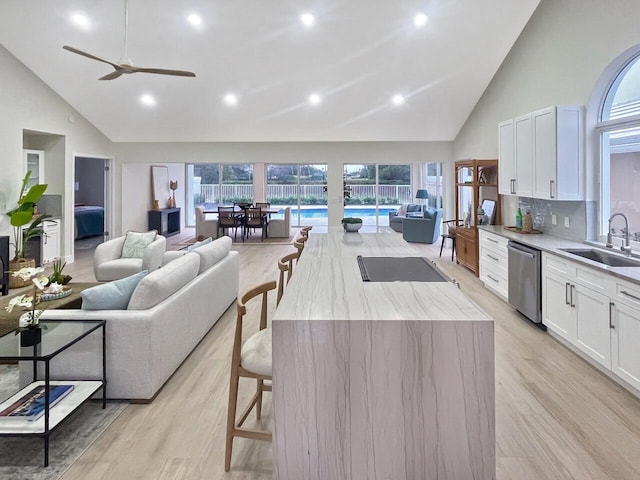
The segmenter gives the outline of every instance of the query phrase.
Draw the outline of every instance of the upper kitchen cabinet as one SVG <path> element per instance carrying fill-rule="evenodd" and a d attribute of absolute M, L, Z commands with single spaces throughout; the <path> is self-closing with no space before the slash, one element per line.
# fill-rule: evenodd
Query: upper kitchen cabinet
<path fill-rule="evenodd" d="M 499 137 L 499 172 L 500 194 L 525 196 L 532 197 L 532 176 L 533 172 L 532 159 L 533 152 L 532 143 L 532 118 L 530 113 L 519 117 L 502 122 L 498 125 Z"/>
<path fill-rule="evenodd" d="M 513 119 L 509 119 L 498 124 L 499 148 L 499 193 L 503 195 L 516 195 L 515 187 L 516 173 L 514 142 L 514 124 Z"/>
<path fill-rule="evenodd" d="M 584 200 L 584 106 L 553 106 L 498 123 L 499 143 L 500 194 L 517 195 L 532 198 L 562 200 Z"/>
<path fill-rule="evenodd" d="M 31 170 L 31 173 L 27 185 L 27 190 L 34 185 L 44 183 L 44 151 L 38 150 L 24 150 L 24 173 Z"/>
<path fill-rule="evenodd" d="M 558 106 L 543 109 L 532 113 L 533 133 L 533 163 L 534 167 L 533 186 L 533 197 L 543 199 L 568 200 L 584 200 L 584 106 Z"/>

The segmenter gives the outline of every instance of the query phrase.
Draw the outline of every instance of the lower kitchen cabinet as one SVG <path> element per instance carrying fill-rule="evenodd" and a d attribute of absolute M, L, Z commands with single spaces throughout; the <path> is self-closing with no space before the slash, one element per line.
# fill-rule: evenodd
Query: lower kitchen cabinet
<path fill-rule="evenodd" d="M 576 318 L 576 336 L 575 345 L 592 358 L 607 368 L 611 368 L 610 310 L 610 301 L 609 297 L 578 284 L 572 284 L 570 297 Z"/>
<path fill-rule="evenodd" d="M 593 269 L 567 259 L 544 252 L 542 264 L 542 300 L 543 322 L 551 332 L 560 337 L 640 392 L 640 308 L 640 286 L 626 282 L 604 272 Z"/>
<path fill-rule="evenodd" d="M 477 230 L 473 228 L 458 227 L 456 230 L 456 257 L 457 263 L 464 265 L 473 272 L 477 274 L 478 270 L 477 242 L 476 238 Z"/>
<path fill-rule="evenodd" d="M 542 278 L 542 322 L 549 329 L 553 331 L 560 336 L 573 343 L 576 338 L 576 316 L 570 301 L 571 287 L 571 283 L 568 278 L 550 272 L 543 269 Z"/>

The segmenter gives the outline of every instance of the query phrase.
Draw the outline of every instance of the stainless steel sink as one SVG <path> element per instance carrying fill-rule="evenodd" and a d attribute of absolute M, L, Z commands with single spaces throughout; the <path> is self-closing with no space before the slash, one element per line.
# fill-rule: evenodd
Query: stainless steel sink
<path fill-rule="evenodd" d="M 633 260 L 622 256 L 595 249 L 577 249 L 570 248 L 566 249 L 559 249 L 565 252 L 585 258 L 603 264 L 614 267 L 640 267 L 640 261 Z"/>

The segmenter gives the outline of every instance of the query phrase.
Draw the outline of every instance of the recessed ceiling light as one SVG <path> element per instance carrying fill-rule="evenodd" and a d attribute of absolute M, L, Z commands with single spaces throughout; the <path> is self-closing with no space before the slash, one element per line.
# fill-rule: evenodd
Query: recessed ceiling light
<path fill-rule="evenodd" d="M 415 15 L 414 19 L 414 23 L 417 27 L 421 27 L 425 25 L 426 24 L 428 20 L 428 16 L 423 13 L 419 13 Z"/>
<path fill-rule="evenodd" d="M 314 106 L 316 106 L 320 104 L 321 102 L 321 97 L 317 94 L 311 94 L 308 99 L 310 104 Z"/>
<path fill-rule="evenodd" d="M 71 17 L 71 19 L 75 25 L 84 29 L 86 29 L 90 26 L 88 17 L 85 15 L 81 13 L 74 13 Z"/>
<path fill-rule="evenodd" d="M 393 104 L 399 106 L 399 105 L 403 105 L 405 103 L 405 99 L 403 95 L 399 94 L 397 94 L 393 96 L 392 99 Z"/>
<path fill-rule="evenodd" d="M 309 13 L 305 13 L 300 16 L 301 23 L 302 22 L 305 26 L 310 27 L 314 24 L 315 20 L 315 18 L 313 14 Z"/>
<path fill-rule="evenodd" d="M 148 94 L 144 94 L 140 96 L 140 101 L 143 105 L 151 107 L 156 105 L 156 101 L 154 97 Z"/>
<path fill-rule="evenodd" d="M 202 22 L 201 18 L 198 14 L 192 13 L 187 16 L 187 20 L 194 26 L 201 26 Z"/>
<path fill-rule="evenodd" d="M 231 93 L 227 93 L 223 98 L 224 103 L 229 106 L 233 106 L 237 105 L 238 101 L 238 97 L 235 94 Z"/>

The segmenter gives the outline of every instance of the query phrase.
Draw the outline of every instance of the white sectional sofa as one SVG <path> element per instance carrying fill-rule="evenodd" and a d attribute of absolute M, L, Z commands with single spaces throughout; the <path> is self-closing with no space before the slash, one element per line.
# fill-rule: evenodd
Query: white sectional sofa
<path fill-rule="evenodd" d="M 106 319 L 107 365 L 107 397 L 111 399 L 125 399 L 150 402 L 161 388 L 237 297 L 239 285 L 239 253 L 230 250 L 231 240 L 228 236 L 222 238 L 178 257 L 144 277 L 135 288 L 126 310 L 45 310 L 41 319 Z M 100 342 L 102 336 L 96 332 L 59 355 L 51 364 L 52 379 L 100 378 L 101 370 Z M 31 378 L 30 365 L 21 365 L 21 379 L 27 381 Z"/>

